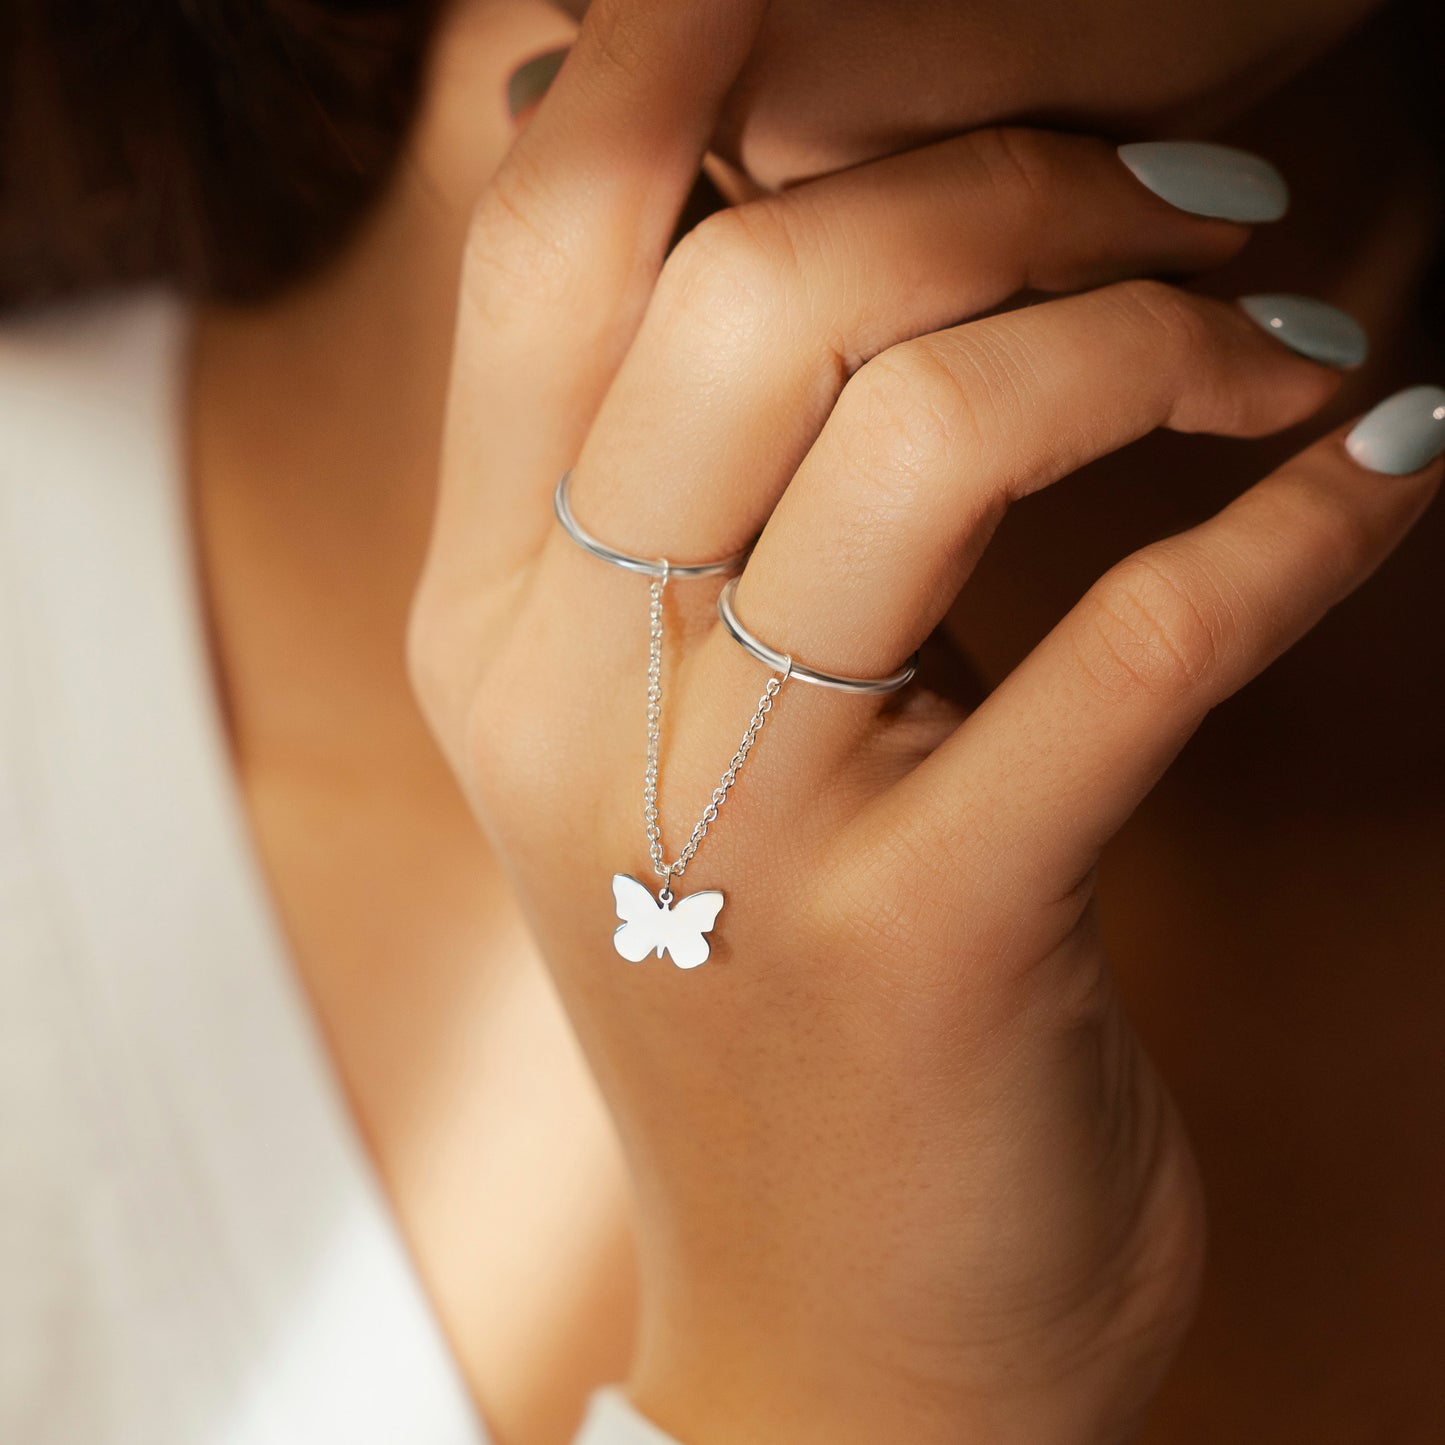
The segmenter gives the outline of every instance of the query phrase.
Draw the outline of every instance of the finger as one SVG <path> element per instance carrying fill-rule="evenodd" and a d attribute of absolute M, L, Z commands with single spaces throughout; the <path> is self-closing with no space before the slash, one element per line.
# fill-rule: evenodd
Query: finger
<path fill-rule="evenodd" d="M 476 207 L 465 258 L 436 535 L 461 580 L 527 555 L 546 525 L 551 484 L 573 459 L 645 307 L 680 209 L 696 176 L 720 103 L 749 50 L 767 0 L 596 0 L 567 61 Z"/>
<path fill-rule="evenodd" d="M 1255 437 L 1298 422 L 1322 405 L 1338 385 L 1338 372 L 1305 359 L 1281 344 L 1238 305 L 1204 298 L 1154 281 L 1133 281 L 989 318 L 894 347 L 858 373 L 764 531 L 737 591 L 737 611 L 749 629 L 807 665 L 859 677 L 891 673 L 922 641 L 950 607 L 1008 505 L 1161 426 L 1181 431 Z"/>
<path fill-rule="evenodd" d="M 995 307 L 1021 290 L 1069 291 L 1140 273 L 1199 271 L 1233 256 L 1248 236 L 1246 227 L 1179 211 L 1144 188 L 1105 141 L 1035 130 L 997 129 L 974 133 L 828 177 L 715 215 L 694 230 L 669 258 L 644 323 L 588 438 L 574 480 L 574 506 L 583 524 L 634 553 L 697 561 L 735 552 L 756 534 L 823 424 L 849 374 L 886 347 Z"/>
<path fill-rule="evenodd" d="M 1355 462 L 1342 429 L 1319 441 L 1203 524 L 1143 549 L 1109 571 L 958 731 L 886 798 L 887 826 L 930 848 L 974 851 L 981 837 L 1032 899 L 1077 902 L 1077 887 L 1094 866 L 1102 849 L 1157 780 L 1210 709 L 1254 677 L 1373 572 L 1419 516 L 1439 486 L 1442 468 L 1438 459 L 1407 476 L 1381 475 Z M 1416 433 L 1435 431 L 1434 451 L 1445 448 L 1445 390 L 1418 387 L 1403 395 Z M 1357 446 L 1352 449 L 1378 467 L 1379 456 Z M 1421 448 L 1410 461 L 1424 464 L 1428 448 Z"/>

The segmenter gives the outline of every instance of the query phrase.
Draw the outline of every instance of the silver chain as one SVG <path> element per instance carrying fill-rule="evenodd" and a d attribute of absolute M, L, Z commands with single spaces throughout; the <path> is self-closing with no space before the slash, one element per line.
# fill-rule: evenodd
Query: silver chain
<path fill-rule="evenodd" d="M 663 596 L 670 572 L 664 560 L 662 574 L 651 581 L 647 710 L 648 741 L 644 793 L 644 817 L 651 861 L 655 872 L 664 879 L 659 900 L 669 905 L 673 900 L 671 880 L 682 876 L 714 822 L 750 752 L 792 667 L 790 658 L 782 675 L 770 677 L 737 749 L 682 851 L 674 862 L 666 864 L 657 801 L 662 708 Z"/>

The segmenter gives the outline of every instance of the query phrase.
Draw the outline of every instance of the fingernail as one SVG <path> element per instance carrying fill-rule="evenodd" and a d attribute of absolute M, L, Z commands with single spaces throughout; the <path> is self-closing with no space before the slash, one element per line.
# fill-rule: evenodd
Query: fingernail
<path fill-rule="evenodd" d="M 1368 352 L 1368 338 L 1360 324 L 1349 314 L 1314 298 L 1301 295 L 1284 293 L 1250 295 L 1239 298 L 1238 304 L 1257 324 L 1299 355 L 1323 364 L 1342 368 L 1360 366 Z"/>
<path fill-rule="evenodd" d="M 1445 388 L 1429 385 L 1420 385 L 1405 389 L 1380 402 L 1354 426 L 1345 439 L 1345 447 L 1355 462 L 1368 470 L 1389 475 L 1404 475 L 1417 471 L 1445 451 Z"/>
<path fill-rule="evenodd" d="M 555 77 L 567 55 L 567 50 L 563 48 L 539 56 L 525 63 L 511 76 L 508 87 L 508 101 L 510 113 L 515 117 L 541 99 Z"/>
<path fill-rule="evenodd" d="M 1131 142 L 1118 148 L 1119 157 L 1143 185 L 1169 203 L 1192 214 L 1246 223 L 1277 221 L 1288 208 L 1288 187 L 1283 177 L 1271 163 L 1254 153 L 1213 143 L 1194 141 Z"/>

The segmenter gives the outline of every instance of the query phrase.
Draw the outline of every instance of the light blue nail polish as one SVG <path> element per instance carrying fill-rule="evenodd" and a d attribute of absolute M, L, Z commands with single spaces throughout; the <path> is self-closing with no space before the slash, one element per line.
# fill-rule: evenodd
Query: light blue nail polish
<path fill-rule="evenodd" d="M 1287 185 L 1279 171 L 1267 160 L 1251 152 L 1207 142 L 1189 141 L 1134 142 L 1118 147 L 1119 157 L 1141 183 L 1170 204 L 1193 214 L 1245 223 L 1276 221 L 1286 213 L 1289 198 Z"/>
<path fill-rule="evenodd" d="M 1354 461 L 1368 470 L 1389 475 L 1404 475 L 1417 471 L 1445 451 L 1445 388 L 1429 385 L 1418 385 L 1398 392 L 1378 404 L 1359 421 L 1346 437 L 1345 448 Z"/>
<path fill-rule="evenodd" d="M 1368 352 L 1368 340 L 1365 331 L 1351 315 L 1316 299 L 1301 295 L 1282 293 L 1249 295 L 1239 298 L 1238 304 L 1257 324 L 1299 355 L 1326 365 L 1345 368 L 1361 365 Z"/>
<path fill-rule="evenodd" d="M 538 56 L 522 65 L 511 77 L 508 88 L 508 103 L 511 114 L 515 116 L 541 99 L 560 69 L 568 52 L 565 48 Z"/>

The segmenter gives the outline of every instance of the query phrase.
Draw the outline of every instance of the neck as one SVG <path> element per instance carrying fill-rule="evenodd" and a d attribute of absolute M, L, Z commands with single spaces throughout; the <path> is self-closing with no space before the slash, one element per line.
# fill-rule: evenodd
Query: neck
<path fill-rule="evenodd" d="M 406 612 L 428 537 L 463 246 L 471 206 L 509 146 L 515 130 L 506 103 L 508 76 L 526 58 L 569 41 L 576 27 L 538 0 L 461 0 L 452 6 L 434 51 L 426 102 L 388 192 L 343 257 L 327 271 L 271 303 L 245 309 L 208 304 L 198 314 L 191 364 L 190 464 L 201 556 L 232 726 L 239 749 L 256 733 L 305 727 L 302 694 L 365 701 L 365 716 L 411 732 L 414 722 L 401 665 Z"/>

